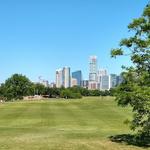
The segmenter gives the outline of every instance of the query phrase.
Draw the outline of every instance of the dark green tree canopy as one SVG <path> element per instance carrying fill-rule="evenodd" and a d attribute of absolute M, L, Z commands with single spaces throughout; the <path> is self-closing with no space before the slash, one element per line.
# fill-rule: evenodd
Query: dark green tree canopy
<path fill-rule="evenodd" d="M 112 49 L 111 54 L 111 56 L 116 58 L 116 56 L 125 55 L 129 55 L 132 62 L 133 62 L 133 66 L 131 67 L 124 67 L 125 71 L 122 73 L 124 80 L 124 81 L 116 90 L 116 101 L 117 99 L 119 105 L 124 106 L 130 105 L 131 106 L 134 113 L 133 119 L 131 122 L 131 129 L 136 130 L 138 133 L 148 135 L 150 136 L 150 5 L 147 5 L 141 17 L 133 20 L 128 26 L 129 31 L 130 31 L 132 36 L 128 38 L 122 39 L 119 45 L 120 47 L 116 49 Z"/>
<path fill-rule="evenodd" d="M 6 100 L 18 99 L 22 99 L 24 97 L 22 96 L 27 96 L 29 93 L 29 89 L 30 89 L 32 84 L 28 78 L 27 77 L 20 74 L 15 74 L 13 75 L 4 82 L 6 83 L 2 85 L 0 90 L 2 95 L 3 95 L 3 98 L 4 96 Z"/>

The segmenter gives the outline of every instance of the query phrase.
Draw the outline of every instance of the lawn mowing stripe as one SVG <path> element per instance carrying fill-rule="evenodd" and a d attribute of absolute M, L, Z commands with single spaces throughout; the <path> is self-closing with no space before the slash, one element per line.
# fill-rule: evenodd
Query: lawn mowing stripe
<path fill-rule="evenodd" d="M 7 107 L 6 105 L 7 110 L 6 108 L 5 111 L 2 111 L 0 117 L 1 115 L 0 119 L 1 118 L 0 122 L 0 126 L 9 126 L 7 127 L 12 126 L 10 127 L 20 126 L 19 122 L 16 121 L 19 121 L 20 118 L 22 118 L 22 114 L 25 113 L 26 113 L 26 112 L 29 108 L 25 106 L 22 107 L 15 107 L 15 105 L 12 104 L 12 106 Z M 16 104 L 16 106 L 19 105 L 17 104 Z"/>
<path fill-rule="evenodd" d="M 47 126 L 55 126 L 56 125 L 55 120 L 56 116 L 57 117 L 54 112 L 55 105 L 51 104 L 53 103 L 49 103 L 45 102 L 47 103 L 42 103 L 41 106 L 40 114 L 41 118 L 41 126 L 44 126 L 42 127 Z"/>
<path fill-rule="evenodd" d="M 85 103 L 81 105 L 77 103 L 76 104 L 80 109 L 81 111 L 82 109 L 82 114 L 85 114 L 82 116 L 88 116 L 87 121 L 88 119 L 87 123 L 88 121 L 88 126 L 96 126 L 98 129 L 99 127 L 98 132 L 101 132 L 106 133 L 107 130 L 107 132 L 111 132 L 113 133 L 117 131 L 114 131 L 117 130 L 118 131 L 119 126 L 122 127 L 123 125 L 123 117 L 124 115 L 119 117 L 117 120 L 117 118 L 113 118 L 114 116 L 113 111 L 111 109 L 107 109 L 107 110 L 101 108 L 106 108 L 104 107 L 103 107 L 103 103 L 105 103 L 106 102 L 101 102 L 101 101 L 96 103 L 91 101 L 90 103 Z M 114 127 L 115 130 L 114 130 L 112 130 L 112 127 L 111 127 L 114 122 L 113 128 Z M 124 124 L 124 128 L 127 130 L 128 130 L 126 126 Z M 113 102 L 111 106 L 110 108 L 113 107 Z M 107 114 L 103 114 L 104 111 Z M 117 116 L 116 113 L 115 115 Z M 121 117 L 121 121 L 120 119 Z M 101 109 L 98 109 L 99 108 Z"/>
<path fill-rule="evenodd" d="M 88 97 L 80 100 L 55 100 L 45 101 L 23 102 L 15 102 L 11 104 L 6 104 L 3 109 L 0 105 L 0 115 L 1 121 L 5 126 L 1 126 L 0 131 L 0 149 L 11 150 L 18 150 L 22 149 L 27 150 L 31 149 L 34 150 L 38 150 L 42 149 L 47 150 L 76 150 L 80 149 L 85 150 L 122 150 L 144 150 L 141 148 L 131 147 L 124 144 L 119 144 L 110 142 L 106 137 L 110 136 L 113 134 L 117 134 L 121 131 L 127 133 L 127 128 L 123 126 L 121 121 L 126 115 L 123 114 L 127 111 L 122 111 L 121 108 L 118 108 L 113 100 L 103 100 L 99 97 L 95 98 Z M 13 124 L 6 124 L 4 117 L 6 115 L 6 121 L 7 118 L 16 120 L 16 123 L 14 120 Z M 17 118 L 17 121 L 15 118 L 15 112 L 18 116 L 18 112 L 25 109 Z M 11 118 L 7 117 L 12 111 L 14 115 L 10 115 Z M 21 122 L 20 126 L 18 126 L 18 122 Z M 128 115 L 131 113 L 125 113 Z M 6 111 L 7 115 L 4 114 Z"/>

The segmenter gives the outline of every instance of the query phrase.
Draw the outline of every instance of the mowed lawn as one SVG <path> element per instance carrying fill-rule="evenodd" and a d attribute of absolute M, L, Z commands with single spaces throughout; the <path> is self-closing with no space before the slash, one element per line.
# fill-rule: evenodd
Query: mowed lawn
<path fill-rule="evenodd" d="M 131 118 L 131 113 L 129 109 L 125 108 L 121 108 L 117 106 L 113 98 L 108 97 L 104 98 L 96 97 L 89 97 L 78 100 L 62 100 L 64 99 L 57 100 L 53 99 L 45 101 L 33 101 L 27 102 L 27 101 L 8 103 L 0 104 L 0 150 L 141 150 L 142 148 L 131 146 L 124 144 L 120 144 L 111 142 L 108 137 L 114 135 L 130 133 L 128 126 L 124 125 L 123 121 L 128 118 Z"/>

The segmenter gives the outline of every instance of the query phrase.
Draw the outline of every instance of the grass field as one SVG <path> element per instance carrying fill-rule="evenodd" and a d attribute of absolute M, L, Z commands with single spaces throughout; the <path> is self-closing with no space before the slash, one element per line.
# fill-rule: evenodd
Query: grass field
<path fill-rule="evenodd" d="M 24 102 L 26 101 L 0 104 L 0 150 L 142 150 L 142 148 L 131 146 L 124 144 L 120 144 L 111 142 L 108 137 L 114 135 L 130 133 L 127 126 L 123 124 L 123 121 L 128 118 L 131 118 L 131 112 L 127 109 L 119 108 L 114 101 L 113 98 L 94 98 L 90 97 L 88 98 L 84 98 L 80 100 L 55 100 Z"/>

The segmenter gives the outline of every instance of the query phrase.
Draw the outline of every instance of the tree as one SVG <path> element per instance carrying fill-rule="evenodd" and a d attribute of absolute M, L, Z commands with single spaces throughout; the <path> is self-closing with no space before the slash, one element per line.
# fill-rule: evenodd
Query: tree
<path fill-rule="evenodd" d="M 131 122 L 131 129 L 137 131 L 138 135 L 150 136 L 150 5 L 148 4 L 145 8 L 143 13 L 141 17 L 133 20 L 128 26 L 129 31 L 132 32 L 131 37 L 127 38 L 121 40 L 120 45 L 120 47 L 116 49 L 112 49 L 111 54 L 111 56 L 116 58 L 116 56 L 125 55 L 129 55 L 132 62 L 133 62 L 133 66 L 129 67 L 122 67 L 124 68 L 124 72 L 122 74 L 124 79 L 123 83 L 119 86 L 117 87 L 116 92 L 116 99 L 119 105 L 123 106 L 127 106 L 130 105 L 134 114 L 133 116 L 133 120 Z"/>
<path fill-rule="evenodd" d="M 52 88 L 49 87 L 45 88 L 45 95 L 48 95 L 50 99 L 51 98 L 59 98 L 60 96 L 60 91 L 63 89 L 56 88 Z"/>
<path fill-rule="evenodd" d="M 89 90 L 85 88 L 81 88 L 81 95 L 84 96 L 90 96 L 90 91 Z"/>
<path fill-rule="evenodd" d="M 29 90 L 32 84 L 28 78 L 27 77 L 20 74 L 13 74 L 15 75 L 11 75 L 13 76 L 9 78 L 4 82 L 6 83 L 2 85 L 0 89 L 1 93 L 0 91 L 2 97 L 4 97 L 6 101 L 8 101 L 13 99 L 17 100 L 15 99 L 23 99 L 23 96 L 27 96 L 29 94 Z"/>
<path fill-rule="evenodd" d="M 32 88 L 33 88 L 34 92 L 34 95 L 44 95 L 46 91 L 46 90 L 45 86 L 39 83 L 35 83 L 37 84 L 34 84 Z"/>
<path fill-rule="evenodd" d="M 101 95 L 101 91 L 99 90 L 89 90 L 90 94 L 90 96 L 100 96 Z"/>
<path fill-rule="evenodd" d="M 68 98 L 72 99 L 75 99 L 82 98 L 82 95 L 78 92 L 74 92 L 70 89 L 69 88 L 67 89 L 62 90 L 60 94 L 61 98 L 70 99 Z"/>

